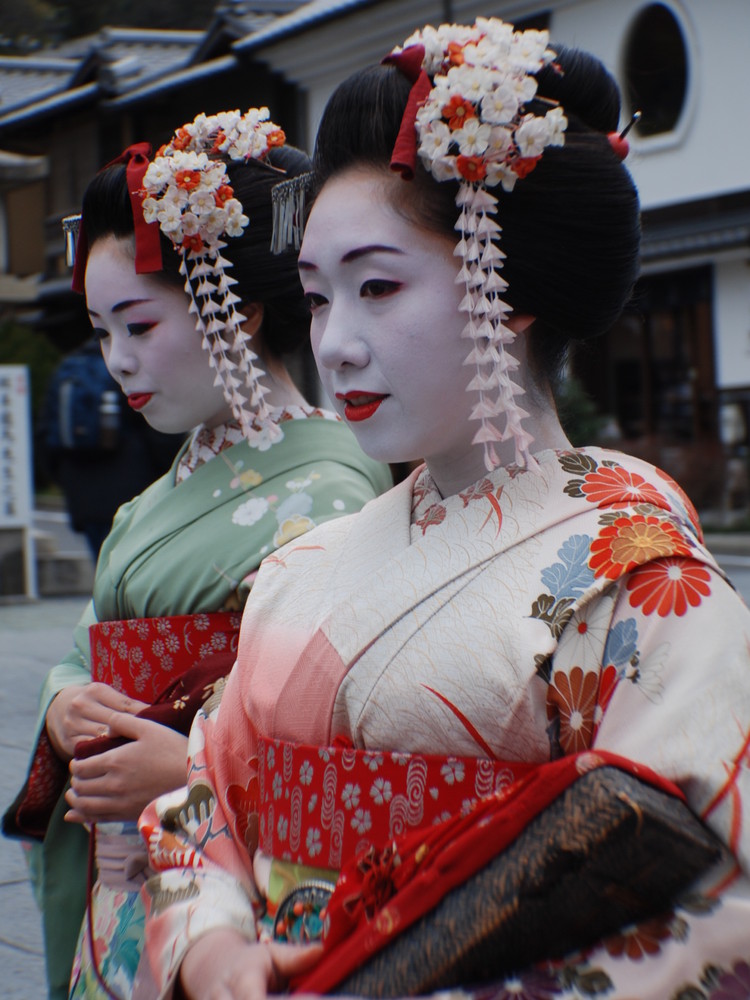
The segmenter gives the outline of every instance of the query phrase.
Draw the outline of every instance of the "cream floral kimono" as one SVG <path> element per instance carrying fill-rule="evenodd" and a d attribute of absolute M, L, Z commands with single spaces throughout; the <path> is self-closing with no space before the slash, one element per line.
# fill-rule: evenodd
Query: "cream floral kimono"
<path fill-rule="evenodd" d="M 148 959 L 139 970 L 140 996 L 167 995 L 189 943 L 213 926 L 232 925 L 255 938 L 266 883 L 258 839 L 258 737 L 325 747 L 342 740 L 374 753 L 372 788 L 334 788 L 328 806 L 364 832 L 377 801 L 377 752 L 395 751 L 540 763 L 589 748 L 606 750 L 648 766 L 681 787 L 690 805 L 732 851 L 733 863 L 712 872 L 674 912 L 631 928 L 564 962 L 523 971 L 488 990 L 496 998 L 606 997 L 651 1000 L 747 997 L 750 984 L 750 817 L 744 816 L 750 801 L 750 613 L 704 547 L 691 504 L 672 480 L 650 465 L 616 452 L 590 449 L 539 455 L 540 471 L 498 470 L 458 495 L 442 499 L 425 469 L 349 518 L 327 524 L 265 559 L 243 619 L 238 661 L 221 701 L 196 719 L 191 736 L 191 799 L 158 800 L 140 818 L 154 866 L 163 870 L 146 885 Z M 263 851 L 296 861 L 281 814 L 272 831 L 261 831 Z M 313 802 L 298 822 L 297 841 L 314 842 L 322 815 Z"/>

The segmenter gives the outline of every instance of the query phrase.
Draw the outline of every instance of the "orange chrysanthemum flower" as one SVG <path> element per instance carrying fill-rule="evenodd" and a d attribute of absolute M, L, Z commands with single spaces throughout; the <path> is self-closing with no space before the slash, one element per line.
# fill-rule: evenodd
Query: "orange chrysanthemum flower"
<path fill-rule="evenodd" d="M 522 179 L 532 172 L 541 158 L 541 155 L 534 157 L 520 157 L 510 162 L 509 166 L 518 177 Z"/>
<path fill-rule="evenodd" d="M 640 925 L 628 929 L 604 942 L 608 953 L 616 958 L 626 957 L 632 961 L 638 961 L 644 957 L 657 955 L 661 951 L 662 943 L 673 937 L 668 916 L 663 918 L 658 917 Z"/>
<path fill-rule="evenodd" d="M 617 686 L 619 682 L 619 675 L 616 667 L 612 664 L 608 664 L 602 672 L 599 684 L 597 698 L 597 709 L 595 713 L 595 719 L 598 724 L 606 710 Z"/>
<path fill-rule="evenodd" d="M 233 198 L 234 194 L 233 188 L 229 185 L 221 185 L 215 193 L 215 202 L 218 207 L 223 207 L 229 199 Z"/>
<path fill-rule="evenodd" d="M 456 161 L 456 165 L 459 172 L 467 181 L 478 181 L 483 179 L 486 175 L 486 165 L 482 157 L 478 156 L 472 156 L 458 155 Z"/>
<path fill-rule="evenodd" d="M 221 129 L 219 129 L 216 134 L 213 144 L 212 148 L 212 152 L 216 153 L 219 151 L 220 147 L 226 140 L 226 136 L 225 132 Z"/>
<path fill-rule="evenodd" d="M 447 59 L 450 64 L 456 66 L 463 65 L 465 60 L 464 57 L 464 46 L 462 43 L 454 42 L 449 42 L 447 48 Z"/>
<path fill-rule="evenodd" d="M 175 182 L 178 187 L 188 191 L 195 189 L 200 184 L 201 178 L 201 172 L 197 170 L 192 170 L 186 169 L 175 172 Z"/>
<path fill-rule="evenodd" d="M 658 558 L 678 555 L 687 556 L 691 554 L 688 544 L 674 525 L 655 516 L 632 515 L 618 517 L 613 524 L 605 526 L 591 545 L 588 565 L 597 577 L 616 579 L 638 566 Z"/>
<path fill-rule="evenodd" d="M 559 715 L 560 723 L 560 742 L 566 753 L 580 752 L 589 748 L 594 730 L 594 717 L 599 681 L 597 672 L 591 671 L 586 673 L 579 667 L 574 667 L 568 674 L 562 671 L 555 672 L 548 690 L 547 701 L 547 713 L 549 720 Z"/>
<path fill-rule="evenodd" d="M 710 595 L 710 573 L 706 567 L 691 559 L 681 558 L 664 558 L 635 570 L 627 583 L 631 607 L 641 607 L 645 615 L 656 613 L 662 618 L 672 614 L 682 617 L 690 607 L 697 607 L 705 597 Z"/>
<path fill-rule="evenodd" d="M 192 138 L 186 128 L 182 127 L 176 131 L 170 144 L 173 149 L 178 150 L 183 150 L 190 145 Z"/>
<path fill-rule="evenodd" d="M 188 235 L 184 236 L 181 246 L 184 249 L 198 254 L 203 248 L 204 244 L 200 234 L 196 233 L 197 234 Z"/>
<path fill-rule="evenodd" d="M 277 129 L 272 131 L 266 135 L 266 140 L 269 148 L 279 147 L 285 144 L 286 138 L 285 132 L 281 129 Z"/>
<path fill-rule="evenodd" d="M 585 497 L 600 507 L 611 507 L 619 509 L 634 503 L 649 503 L 662 507 L 666 505 L 665 497 L 660 491 L 638 474 L 619 466 L 612 467 L 603 466 L 585 476 L 581 489 Z"/>
<path fill-rule="evenodd" d="M 459 95 L 454 95 L 450 100 L 441 110 L 443 117 L 447 120 L 451 130 L 456 130 L 462 128 L 466 121 L 471 118 L 477 117 L 476 109 L 472 103 L 466 100 Z"/>

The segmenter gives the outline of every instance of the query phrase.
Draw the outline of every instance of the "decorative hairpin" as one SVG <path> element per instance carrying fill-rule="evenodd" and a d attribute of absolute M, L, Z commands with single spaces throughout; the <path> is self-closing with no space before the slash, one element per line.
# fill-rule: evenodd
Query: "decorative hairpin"
<path fill-rule="evenodd" d="M 642 116 L 642 112 L 639 110 L 634 112 L 630 120 L 620 132 L 609 132 L 608 139 L 613 150 L 620 160 L 624 161 L 629 153 L 629 144 L 626 137 L 629 132 Z"/>
<path fill-rule="evenodd" d="M 463 261 L 457 279 L 466 288 L 459 309 L 468 315 L 462 335 L 473 343 L 465 362 L 477 370 L 468 388 L 479 395 L 470 417 L 480 423 L 472 442 L 483 446 L 486 469 L 491 470 L 499 464 L 496 442 L 514 440 L 516 463 L 530 468 L 538 466 L 530 451 L 533 438 L 521 425 L 528 414 L 516 400 L 524 391 L 511 377 L 518 363 L 509 350 L 516 336 L 505 321 L 512 308 L 500 297 L 508 285 L 500 275 L 504 255 L 499 248 L 500 227 L 494 219 L 498 201 L 488 189 L 499 185 L 508 192 L 534 169 L 547 146 L 563 146 L 567 121 L 561 108 L 553 105 L 543 116 L 525 112 L 526 105 L 536 96 L 536 73 L 555 59 L 547 31 L 517 31 L 497 18 L 478 18 L 473 26 L 446 25 L 417 32 L 383 62 L 393 62 L 413 83 L 391 165 L 406 177 L 413 176 L 416 156 L 437 181 L 454 180 L 459 182 L 456 204 L 460 214 L 455 227 L 461 235 L 454 253 Z M 501 415 L 505 422 L 502 431 L 494 423 Z"/>
<path fill-rule="evenodd" d="M 81 222 L 81 213 L 64 217 L 61 222 L 65 241 L 65 245 L 66 263 L 68 267 L 73 267 L 75 260 L 77 238 Z"/>
<path fill-rule="evenodd" d="M 307 191 L 312 177 L 312 172 L 305 172 L 275 185 L 272 190 L 272 205 L 273 213 L 271 250 L 276 255 L 290 248 L 299 249 L 301 245 L 305 221 L 305 204 Z"/>

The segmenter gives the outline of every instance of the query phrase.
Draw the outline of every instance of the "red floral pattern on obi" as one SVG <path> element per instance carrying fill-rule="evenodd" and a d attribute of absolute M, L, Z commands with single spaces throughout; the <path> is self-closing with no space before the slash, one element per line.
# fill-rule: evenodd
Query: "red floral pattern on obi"
<path fill-rule="evenodd" d="M 475 801 L 510 785 L 533 767 L 528 764 L 491 761 L 485 758 L 466 758 L 314 747 L 260 738 L 258 756 L 260 811 L 260 849 L 269 856 L 317 867 L 339 869 L 345 860 L 374 845 L 380 846 L 410 829 L 432 825 L 468 811 Z"/>
<path fill-rule="evenodd" d="M 164 689 L 189 668 L 209 656 L 228 650 L 236 650 L 242 613 L 218 612 L 154 618 L 145 618 L 97 623 L 90 627 L 91 663 L 92 680 L 105 683 L 131 697 L 152 704 Z"/>

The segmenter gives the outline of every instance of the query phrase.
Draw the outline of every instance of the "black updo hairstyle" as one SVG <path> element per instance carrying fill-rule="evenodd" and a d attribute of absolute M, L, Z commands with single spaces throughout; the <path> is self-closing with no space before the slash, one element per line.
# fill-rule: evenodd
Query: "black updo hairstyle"
<path fill-rule="evenodd" d="M 303 346 L 308 341 L 310 317 L 298 276 L 296 251 L 290 250 L 277 254 L 271 253 L 272 219 L 272 188 L 279 182 L 309 171 L 311 166 L 308 156 L 294 146 L 271 148 L 263 164 L 255 160 L 226 162 L 229 182 L 250 221 L 240 237 L 227 237 L 221 254 L 233 263 L 230 273 L 239 283 L 233 289 L 243 302 L 262 302 L 264 309 L 262 332 L 264 348 L 273 356 L 278 358 Z M 89 248 L 104 236 L 133 237 L 134 223 L 124 164 L 117 164 L 101 170 L 90 183 L 84 195 L 82 211 Z M 170 240 L 160 230 L 163 270 L 150 276 L 181 288 L 185 279 L 179 272 L 181 257 Z"/>
<path fill-rule="evenodd" d="M 555 383 L 570 343 L 606 332 L 617 319 L 630 296 L 638 272 L 640 231 L 638 195 L 629 173 L 611 147 L 607 135 L 619 126 L 620 96 L 617 84 L 599 60 L 583 51 L 554 47 L 557 58 L 538 73 L 538 96 L 558 101 L 568 120 L 564 147 L 547 146 L 536 168 L 509 192 L 493 188 L 499 202 L 496 218 L 502 228 L 500 244 L 506 256 L 502 274 L 510 284 L 504 298 L 516 312 L 535 316 L 529 343 L 531 361 L 539 377 Z M 383 169 L 389 164 L 411 85 L 395 66 L 376 65 L 355 74 L 337 88 L 326 107 L 317 136 L 314 158 L 314 192 L 318 192 L 328 179 L 347 168 L 359 165 Z M 436 182 L 418 162 L 413 182 L 403 182 L 403 196 L 395 207 L 418 224 L 455 239 L 457 181 Z M 549 106 L 533 100 L 525 109 L 542 115 Z"/>

